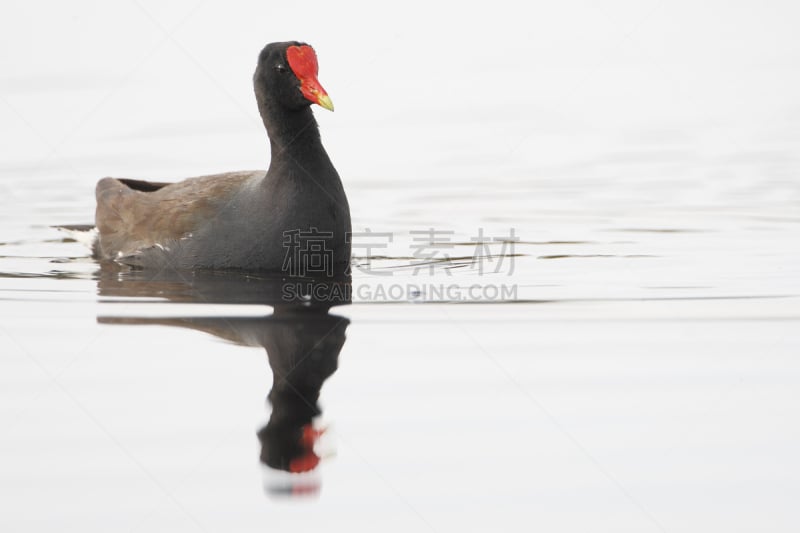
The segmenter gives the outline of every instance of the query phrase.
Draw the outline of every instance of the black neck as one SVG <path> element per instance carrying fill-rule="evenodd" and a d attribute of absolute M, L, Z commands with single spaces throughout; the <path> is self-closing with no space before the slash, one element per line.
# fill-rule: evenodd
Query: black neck
<path fill-rule="evenodd" d="M 327 155 L 322 145 L 318 126 L 310 106 L 292 110 L 266 102 L 259 107 L 270 141 L 271 149 L 271 166 L 290 160 L 304 159 L 304 160 L 321 158 L 328 160 Z"/>

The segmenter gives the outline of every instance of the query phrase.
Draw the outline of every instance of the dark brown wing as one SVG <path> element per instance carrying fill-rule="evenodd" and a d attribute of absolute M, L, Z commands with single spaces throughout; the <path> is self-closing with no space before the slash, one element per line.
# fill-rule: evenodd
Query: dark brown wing
<path fill-rule="evenodd" d="M 219 174 L 187 179 L 180 182 L 168 184 L 125 179 L 105 178 L 99 181 L 96 188 L 96 226 L 99 233 L 94 255 L 102 259 L 112 259 L 133 254 L 140 250 L 168 243 L 189 236 L 202 225 L 213 219 L 220 208 L 249 180 L 257 179 L 264 176 L 265 171 L 247 171 Z"/>

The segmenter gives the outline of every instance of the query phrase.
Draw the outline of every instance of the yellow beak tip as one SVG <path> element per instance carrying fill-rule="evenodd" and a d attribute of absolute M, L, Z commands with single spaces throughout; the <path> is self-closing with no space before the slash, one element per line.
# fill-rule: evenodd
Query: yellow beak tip
<path fill-rule="evenodd" d="M 322 107 L 330 111 L 334 111 L 334 107 L 332 101 L 328 95 L 323 95 L 318 98 L 318 99 L 317 103 Z"/>

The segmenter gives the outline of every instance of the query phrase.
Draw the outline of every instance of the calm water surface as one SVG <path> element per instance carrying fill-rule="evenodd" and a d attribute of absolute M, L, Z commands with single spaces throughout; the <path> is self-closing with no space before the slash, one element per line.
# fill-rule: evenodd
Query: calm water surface
<path fill-rule="evenodd" d="M 401 186 L 350 187 L 352 204 L 385 213 L 360 219 L 357 228 L 393 232 L 393 240 L 369 241 L 385 248 L 356 250 L 351 304 L 320 311 L 274 308 L 277 293 L 272 280 L 211 275 L 158 275 L 98 267 L 83 248 L 47 224 L 91 220 L 91 200 L 56 179 L 22 192 L 16 202 L 34 213 L 28 220 L 4 214 L 0 266 L 2 453 L 4 520 L 10 530 L 45 530 L 67 526 L 93 532 L 120 522 L 127 530 L 262 530 L 265 526 L 368 529 L 376 522 L 391 530 L 526 529 L 532 523 L 550 530 L 578 530 L 597 523 L 610 530 L 751 530 L 768 515 L 785 524 L 798 491 L 798 347 L 798 214 L 790 205 L 750 206 L 743 200 L 676 208 L 599 200 L 600 190 L 548 180 L 484 184 L 474 183 L 426 196 Z M 308 458 L 308 449 L 295 449 L 304 428 L 325 429 L 315 446 L 320 465 L 306 474 L 285 473 L 290 458 Z M 424 242 L 431 227 L 448 231 Z M 488 243 L 475 245 L 481 227 Z M 519 242 L 505 243 L 512 227 Z M 668 182 L 653 185 L 669 195 Z M 480 207 L 492 195 L 491 211 Z M 435 259 L 418 259 L 434 249 Z"/>

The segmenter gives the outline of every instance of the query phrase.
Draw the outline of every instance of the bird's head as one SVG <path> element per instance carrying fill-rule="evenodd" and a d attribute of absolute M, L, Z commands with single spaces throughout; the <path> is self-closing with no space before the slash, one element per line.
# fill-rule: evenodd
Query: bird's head
<path fill-rule="evenodd" d="M 259 101 L 269 99 L 289 109 L 297 109 L 315 103 L 333 112 L 332 101 L 317 79 L 318 65 L 316 54 L 312 46 L 299 42 L 270 43 L 261 51 L 254 77 L 254 87 Z"/>

